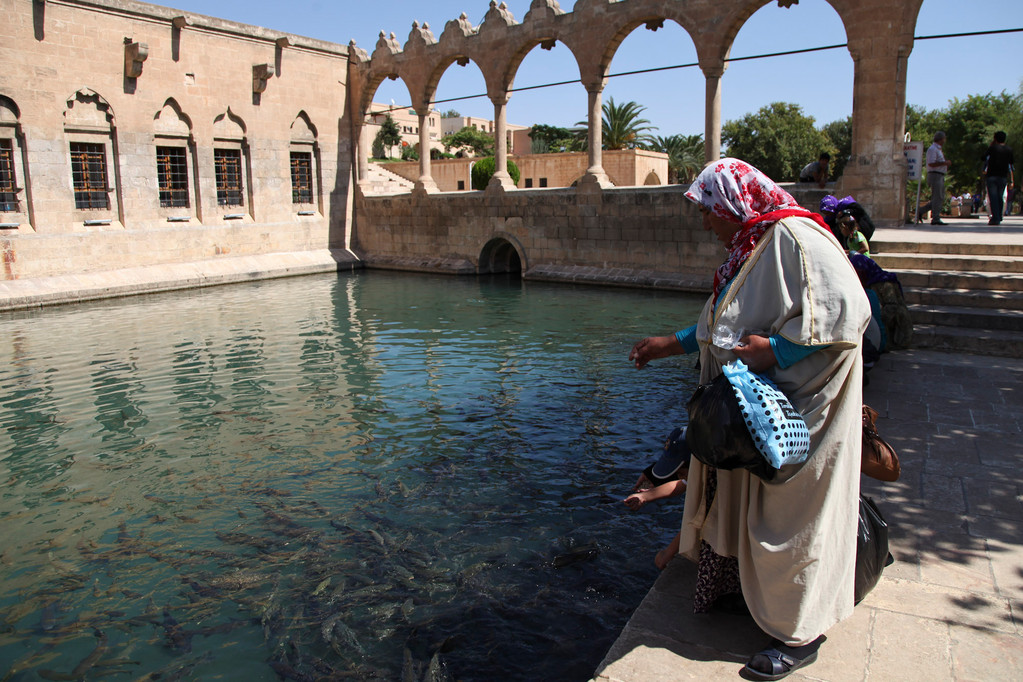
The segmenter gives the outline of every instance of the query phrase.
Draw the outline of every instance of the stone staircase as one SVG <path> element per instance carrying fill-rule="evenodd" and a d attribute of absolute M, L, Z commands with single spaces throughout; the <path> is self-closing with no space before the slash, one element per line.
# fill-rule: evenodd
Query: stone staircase
<path fill-rule="evenodd" d="M 370 195 L 397 194 L 411 192 L 414 186 L 413 182 L 406 179 L 387 169 L 380 164 L 369 163 L 367 176 L 360 184 L 365 194 Z"/>
<path fill-rule="evenodd" d="M 880 266 L 898 274 L 914 325 L 913 347 L 1015 358 L 1023 357 L 1023 238 L 1014 243 L 986 243 L 983 235 L 962 234 L 953 242 L 899 241 L 896 230 L 886 231 L 886 236 L 871 240 L 872 255 Z"/>

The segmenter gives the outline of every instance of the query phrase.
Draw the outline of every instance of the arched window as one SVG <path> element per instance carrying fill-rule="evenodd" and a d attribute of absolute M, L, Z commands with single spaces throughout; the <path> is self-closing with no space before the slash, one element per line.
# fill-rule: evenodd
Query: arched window
<path fill-rule="evenodd" d="M 155 156 L 157 173 L 157 191 L 160 210 L 169 221 L 188 221 L 192 216 L 192 206 L 197 208 L 195 178 L 195 146 L 191 131 L 191 120 L 183 113 L 175 100 L 171 97 L 154 117 Z"/>
<path fill-rule="evenodd" d="M 24 144 L 19 122 L 20 112 L 13 100 L 0 95 L 0 229 L 15 229 L 26 221 L 27 210 L 25 192 L 27 185 L 27 167 L 24 161 Z"/>
<path fill-rule="evenodd" d="M 304 111 L 299 113 L 291 126 L 290 137 L 290 166 L 292 203 L 296 212 L 300 215 L 311 215 L 322 211 L 322 185 L 320 179 L 319 151 L 316 130 Z"/>
<path fill-rule="evenodd" d="M 248 215 L 252 215 L 251 198 L 251 188 L 245 180 L 250 177 L 249 166 L 250 162 L 244 127 L 241 119 L 228 109 L 225 113 L 218 116 L 214 121 L 214 165 L 217 200 L 217 205 L 228 211 L 242 207 L 248 207 Z M 237 219 L 245 217 L 245 213 L 232 212 L 224 215 L 224 219 Z"/>
<path fill-rule="evenodd" d="M 74 205 L 79 219 L 87 225 L 105 225 L 110 223 L 120 212 L 120 198 L 115 185 L 117 174 L 113 172 L 116 159 L 115 153 L 114 116 L 108 103 L 96 93 L 88 89 L 82 89 L 67 101 L 67 108 L 64 113 L 64 129 L 69 148 Z"/>

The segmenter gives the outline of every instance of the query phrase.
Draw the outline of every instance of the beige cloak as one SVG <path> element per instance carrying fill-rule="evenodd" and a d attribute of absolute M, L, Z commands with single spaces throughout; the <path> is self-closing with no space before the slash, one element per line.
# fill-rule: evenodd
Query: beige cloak
<path fill-rule="evenodd" d="M 793 646 L 807 643 L 852 612 L 853 600 L 860 462 L 862 386 L 861 339 L 870 317 L 869 302 L 845 252 L 831 234 L 809 219 L 793 217 L 781 220 L 767 231 L 715 307 L 710 299 L 699 318 L 696 335 L 700 348 L 701 382 L 708 384 L 735 355 L 711 344 L 711 334 L 718 324 L 744 333 L 779 335 L 799 345 L 831 344 L 784 369 L 776 366 L 768 372 L 804 417 L 811 436 L 811 452 L 805 464 L 784 466 L 774 481 L 766 482 L 744 470 L 717 470 L 717 493 L 709 510 L 706 504 L 706 475 L 713 470 L 692 459 L 681 532 L 680 553 L 697 562 L 702 538 L 720 555 L 738 557 L 743 595 L 756 622 L 765 633 Z"/>

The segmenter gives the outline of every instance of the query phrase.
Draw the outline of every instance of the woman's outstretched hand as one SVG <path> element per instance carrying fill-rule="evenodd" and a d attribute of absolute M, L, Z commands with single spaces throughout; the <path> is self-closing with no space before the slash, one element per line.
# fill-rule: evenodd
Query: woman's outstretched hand
<path fill-rule="evenodd" d="M 745 363 L 750 370 L 755 373 L 764 371 L 774 366 L 777 360 L 768 337 L 756 335 L 750 335 L 742 338 L 737 346 L 732 349 L 736 356 Z"/>
<path fill-rule="evenodd" d="M 629 360 L 634 362 L 637 369 L 642 369 L 649 361 L 684 353 L 681 345 L 675 336 L 647 337 L 635 344 L 629 355 Z"/>

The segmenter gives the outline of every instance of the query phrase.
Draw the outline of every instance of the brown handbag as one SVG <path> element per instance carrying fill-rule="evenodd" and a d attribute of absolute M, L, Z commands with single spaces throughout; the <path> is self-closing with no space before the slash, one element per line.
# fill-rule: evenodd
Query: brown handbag
<path fill-rule="evenodd" d="M 898 456 L 894 450 L 878 433 L 876 429 L 876 420 L 879 412 L 863 404 L 862 413 L 863 428 L 862 441 L 861 472 L 880 481 L 892 482 L 899 479 L 901 471 Z"/>

